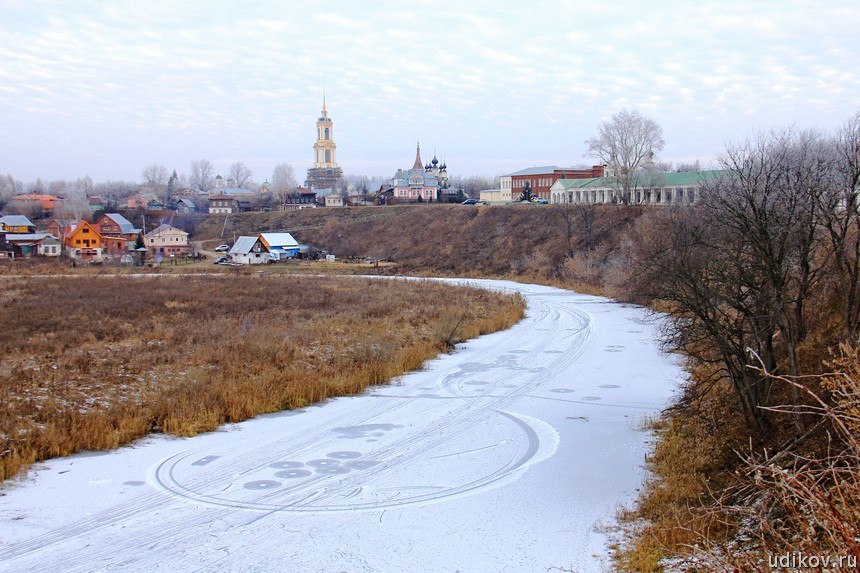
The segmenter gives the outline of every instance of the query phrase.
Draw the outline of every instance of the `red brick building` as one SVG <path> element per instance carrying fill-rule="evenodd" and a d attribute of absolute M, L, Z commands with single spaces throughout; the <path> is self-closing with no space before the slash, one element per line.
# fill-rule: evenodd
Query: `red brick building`
<path fill-rule="evenodd" d="M 550 187 L 557 181 L 561 179 L 587 179 L 604 177 L 604 166 L 597 165 L 589 168 L 562 168 L 555 166 L 534 167 L 508 174 L 511 179 L 511 187 L 512 197 L 514 201 L 518 200 L 526 182 L 530 183 L 533 197 L 550 200 Z"/>

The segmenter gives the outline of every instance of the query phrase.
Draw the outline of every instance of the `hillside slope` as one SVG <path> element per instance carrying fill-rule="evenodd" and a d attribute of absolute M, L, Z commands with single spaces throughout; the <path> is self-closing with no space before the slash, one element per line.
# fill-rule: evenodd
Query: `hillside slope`
<path fill-rule="evenodd" d="M 215 242 L 246 234 L 277 230 L 291 232 L 299 242 L 310 244 L 329 251 L 340 257 L 366 256 L 397 262 L 397 272 L 468 276 L 518 276 L 536 279 L 599 285 L 603 277 L 597 276 L 611 264 L 611 252 L 619 243 L 617 234 L 634 213 L 613 206 L 580 208 L 551 205 L 472 206 L 452 205 L 406 206 L 315 209 L 291 212 L 248 213 L 228 216 L 226 223 L 223 215 L 205 215 L 195 226 L 192 239 Z"/>

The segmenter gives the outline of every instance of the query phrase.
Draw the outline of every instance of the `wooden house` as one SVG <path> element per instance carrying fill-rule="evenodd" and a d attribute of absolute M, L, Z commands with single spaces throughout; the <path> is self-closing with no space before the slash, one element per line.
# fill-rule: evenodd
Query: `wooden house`
<path fill-rule="evenodd" d="M 49 222 L 46 229 L 48 233 L 60 239 L 62 251 L 66 249 L 66 236 L 69 230 L 74 227 L 77 221 L 75 219 L 55 218 Z"/>
<path fill-rule="evenodd" d="M 113 253 L 124 253 L 134 249 L 134 245 L 141 230 L 134 227 L 134 225 L 119 213 L 107 213 L 98 219 L 94 224 L 102 236 L 105 242 L 105 251 Z"/>
<path fill-rule="evenodd" d="M 103 238 L 95 226 L 86 221 L 80 221 L 67 231 L 65 240 L 66 252 L 70 258 L 85 260 L 101 259 L 104 251 L 104 243 Z"/>
<path fill-rule="evenodd" d="M 167 224 L 161 224 L 160 226 L 144 235 L 144 243 L 150 255 L 173 256 L 183 255 L 189 253 L 188 238 L 188 233 Z"/>
<path fill-rule="evenodd" d="M 256 264 L 267 264 L 270 260 L 270 255 L 263 242 L 258 236 L 240 236 L 228 254 L 234 263 L 253 265 Z"/>
<path fill-rule="evenodd" d="M 8 233 L 22 234 L 35 232 L 35 226 L 26 216 L 20 215 L 7 215 L 0 218 L 0 230 L 4 230 Z"/>

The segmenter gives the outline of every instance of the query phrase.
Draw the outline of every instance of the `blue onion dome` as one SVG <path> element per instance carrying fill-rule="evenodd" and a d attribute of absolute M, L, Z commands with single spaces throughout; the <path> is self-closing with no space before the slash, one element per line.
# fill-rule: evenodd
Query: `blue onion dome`
<path fill-rule="evenodd" d="M 434 156 L 431 162 L 433 166 L 435 166 L 439 163 L 438 159 Z"/>

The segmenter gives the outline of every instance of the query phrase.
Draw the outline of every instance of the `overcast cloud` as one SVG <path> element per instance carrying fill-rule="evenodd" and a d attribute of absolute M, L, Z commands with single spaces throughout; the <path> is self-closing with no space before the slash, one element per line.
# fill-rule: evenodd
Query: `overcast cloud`
<path fill-rule="evenodd" d="M 416 139 L 447 161 L 451 175 L 492 175 L 534 165 L 587 163 L 584 140 L 595 132 L 595 126 L 623 107 L 637 109 L 664 127 L 664 160 L 710 160 L 730 141 L 745 137 L 754 129 L 788 125 L 832 129 L 860 109 L 860 44 L 856 29 L 860 12 L 857 2 L 420 2 L 55 2 L 0 0 L 0 171 L 24 180 L 70 178 L 88 174 L 94 178 L 139 180 L 142 167 L 155 162 L 186 173 L 192 160 L 207 157 L 225 176 L 230 163 L 241 160 L 250 166 L 259 182 L 269 177 L 276 162 L 289 161 L 300 175 L 310 165 L 323 88 L 334 125 L 339 163 L 347 174 L 392 174 L 397 167 L 411 167 Z"/>

